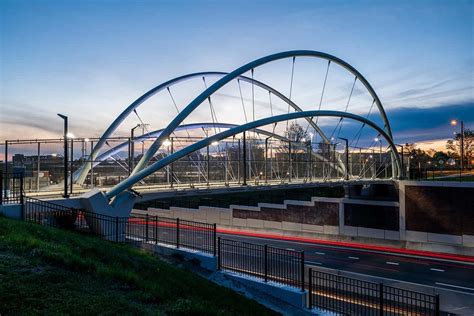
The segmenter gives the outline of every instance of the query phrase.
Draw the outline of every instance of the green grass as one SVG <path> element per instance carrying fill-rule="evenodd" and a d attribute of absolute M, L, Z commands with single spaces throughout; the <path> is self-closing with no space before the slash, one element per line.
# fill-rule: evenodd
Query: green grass
<path fill-rule="evenodd" d="M 7 219 L 0 217 L 0 315 L 58 314 L 105 315 L 268 315 L 273 313 L 261 305 L 227 289 L 219 286 L 189 271 L 175 267 L 144 251 L 125 245 L 116 244 L 80 234 Z"/>

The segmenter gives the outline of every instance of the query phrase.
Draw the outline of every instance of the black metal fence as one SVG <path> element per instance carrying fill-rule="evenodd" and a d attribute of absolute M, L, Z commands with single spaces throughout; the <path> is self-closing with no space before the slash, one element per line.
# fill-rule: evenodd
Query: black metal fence
<path fill-rule="evenodd" d="M 19 172 L 7 173 L 0 172 L 0 205 L 7 204 L 18 204 L 22 203 L 23 191 L 22 189 L 24 184 L 23 183 L 24 180 L 23 173 Z"/>
<path fill-rule="evenodd" d="M 115 242 L 134 242 L 161 243 L 203 252 L 216 256 L 216 225 L 191 221 L 144 215 L 132 215 L 128 217 L 116 217 L 89 212 L 27 197 L 23 206 L 23 219 L 27 221 L 58 228 L 75 230 L 100 237 Z"/>
<path fill-rule="evenodd" d="M 309 308 L 315 307 L 347 315 L 440 315 L 439 300 L 439 295 L 432 295 L 384 285 L 381 283 L 375 283 L 310 269 L 309 270 Z"/>
<path fill-rule="evenodd" d="M 172 245 L 178 248 L 186 248 L 216 255 L 216 224 L 211 224 L 184 220 L 177 218 L 168 218 L 156 216 L 142 215 L 137 215 L 133 214 L 129 219 L 126 233 L 129 238 L 148 242 L 161 243 Z"/>
<path fill-rule="evenodd" d="M 220 238 L 219 236 L 218 241 L 218 269 L 229 270 L 240 274 L 249 275 L 263 280 L 266 282 L 270 281 L 291 286 L 300 288 L 304 292 L 304 252 L 278 248 L 260 244 L 256 244 Z"/>

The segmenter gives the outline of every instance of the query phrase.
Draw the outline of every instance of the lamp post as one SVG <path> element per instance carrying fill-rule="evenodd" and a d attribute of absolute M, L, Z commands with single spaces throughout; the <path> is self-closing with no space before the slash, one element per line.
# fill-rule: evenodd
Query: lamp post
<path fill-rule="evenodd" d="M 270 137 L 265 138 L 265 148 L 264 165 L 264 172 L 265 184 L 269 183 L 268 182 L 267 168 L 268 150 L 268 140 L 273 136 L 268 136 Z"/>
<path fill-rule="evenodd" d="M 74 136 L 72 133 L 68 133 L 67 136 L 71 141 L 70 158 L 70 193 L 72 196 L 73 192 L 73 181 L 74 183 L 73 176 L 73 164 L 74 160 L 73 156 L 74 148 Z"/>
<path fill-rule="evenodd" d="M 461 172 L 463 171 L 463 167 L 464 151 L 464 126 L 463 121 L 460 121 L 461 133 L 460 159 L 460 164 Z M 451 121 L 451 125 L 454 126 L 456 126 L 458 122 L 458 121 L 454 119 L 454 120 Z"/>
<path fill-rule="evenodd" d="M 69 198 L 68 191 L 68 142 L 67 138 L 68 130 L 68 117 L 62 114 L 56 114 L 61 118 L 63 119 L 64 123 L 63 139 L 64 143 L 64 188 L 63 197 L 65 198 Z"/>
<path fill-rule="evenodd" d="M 131 174 L 132 171 L 134 167 L 134 151 L 135 153 L 134 144 L 134 130 L 142 125 L 138 124 L 136 126 L 131 129 L 130 145 L 130 149 L 129 166 L 129 173 Z"/>
<path fill-rule="evenodd" d="M 404 145 L 399 144 L 395 144 L 395 145 L 400 147 L 401 149 L 401 168 L 402 170 L 400 172 L 400 176 L 403 178 L 405 176 L 404 163 Z M 393 178 L 393 175 L 392 176 Z"/>

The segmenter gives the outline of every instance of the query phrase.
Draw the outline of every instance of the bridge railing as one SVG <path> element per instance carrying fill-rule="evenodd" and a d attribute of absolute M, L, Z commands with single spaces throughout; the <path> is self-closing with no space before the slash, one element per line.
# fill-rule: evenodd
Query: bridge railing
<path fill-rule="evenodd" d="M 439 295 L 432 295 L 384 285 L 385 284 L 371 282 L 320 271 L 309 268 L 309 284 L 308 288 L 309 296 L 309 308 L 318 308 L 327 310 L 345 315 L 440 315 Z"/>

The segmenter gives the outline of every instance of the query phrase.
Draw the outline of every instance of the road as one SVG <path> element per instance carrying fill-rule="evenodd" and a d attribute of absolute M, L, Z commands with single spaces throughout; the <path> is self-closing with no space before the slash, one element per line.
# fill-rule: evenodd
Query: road
<path fill-rule="evenodd" d="M 347 271 L 362 274 L 395 280 L 458 291 L 474 295 L 474 264 L 442 260 L 430 258 L 424 258 L 378 252 L 359 249 L 355 249 L 302 242 L 236 235 L 218 233 L 219 237 L 254 243 L 265 244 L 271 246 L 300 251 L 304 251 L 306 265 Z"/>
<path fill-rule="evenodd" d="M 305 252 L 305 262 L 307 266 L 340 270 L 394 280 L 418 284 L 466 293 L 474 296 L 474 263 L 408 255 L 394 254 L 377 251 L 296 241 L 284 240 L 243 235 L 238 232 L 224 233 L 218 229 L 217 237 L 257 244 L 266 244 L 273 247 Z M 179 238 L 181 246 L 186 247 L 186 245 L 212 253 L 214 244 L 211 231 L 206 231 L 198 227 L 191 227 L 181 224 Z M 176 245 L 176 227 L 173 219 L 168 222 L 160 222 L 156 225 L 150 221 L 148 237 L 151 242 L 157 232 L 157 241 Z M 143 223 L 139 219 L 135 225 L 130 226 L 128 234 L 139 238 L 146 235 Z"/>

